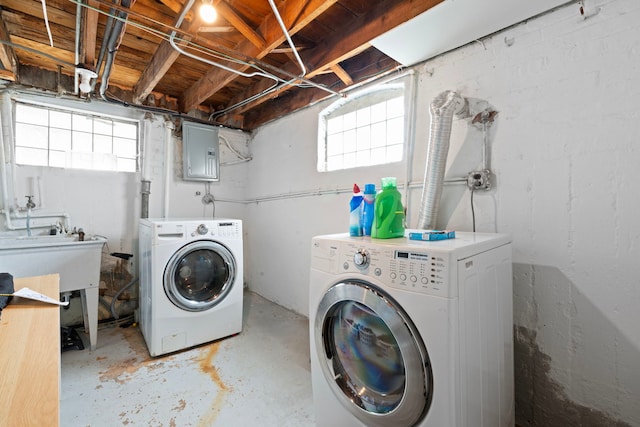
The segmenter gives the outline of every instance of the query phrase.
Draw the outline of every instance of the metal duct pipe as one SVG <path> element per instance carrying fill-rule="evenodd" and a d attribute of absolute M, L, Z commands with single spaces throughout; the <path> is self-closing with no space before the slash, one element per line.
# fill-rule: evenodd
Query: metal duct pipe
<path fill-rule="evenodd" d="M 169 120 L 165 120 L 164 125 L 164 148 L 165 152 L 164 173 L 164 199 L 163 218 L 169 218 L 170 196 L 170 187 L 172 183 L 172 160 L 173 162 L 172 153 L 173 148 L 172 139 L 172 133 L 174 129 L 173 121 Z"/>
<path fill-rule="evenodd" d="M 420 211 L 418 228 L 425 229 L 435 229 L 444 178 L 446 164 L 449 148 L 452 122 L 454 114 L 460 115 L 466 112 L 467 106 L 466 100 L 454 91 L 446 91 L 435 97 L 430 106 L 431 121 L 429 141 Z"/>
<path fill-rule="evenodd" d="M 146 180 L 141 180 L 141 218 L 149 218 L 149 199 L 151 182 Z"/>
<path fill-rule="evenodd" d="M 119 44 L 120 39 L 124 30 L 125 22 L 119 19 L 112 26 L 111 33 L 107 36 L 109 37 L 107 45 L 107 56 L 102 77 L 100 89 L 100 96 L 104 99 L 110 76 L 112 67 Z M 130 8 L 135 1 L 136 0 L 122 0 L 121 5 L 126 8 Z M 116 14 L 119 18 L 126 20 L 128 14 L 121 11 Z"/>
<path fill-rule="evenodd" d="M 103 64 L 111 33 L 112 33 L 115 20 L 112 15 L 116 15 L 116 10 L 112 8 L 110 11 L 105 28 L 105 29 L 98 58 L 95 68 L 95 72 L 100 76 L 105 72 L 101 73 L 101 69 Z M 94 79 L 91 85 L 92 88 L 91 91 L 93 93 L 96 83 L 98 79 Z"/>

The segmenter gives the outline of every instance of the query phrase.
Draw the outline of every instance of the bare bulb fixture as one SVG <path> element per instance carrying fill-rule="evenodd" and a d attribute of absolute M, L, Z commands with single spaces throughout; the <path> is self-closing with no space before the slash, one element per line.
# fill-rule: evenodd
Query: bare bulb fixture
<path fill-rule="evenodd" d="M 214 22 L 217 17 L 217 13 L 214 7 L 213 8 L 212 0 L 203 0 L 201 5 L 199 9 L 199 13 L 201 18 L 204 22 L 209 24 Z"/>
<path fill-rule="evenodd" d="M 97 74 L 89 69 L 77 67 L 76 70 L 80 78 L 79 90 L 83 93 L 91 93 L 91 84 L 90 82 L 92 78 L 96 78 Z"/>

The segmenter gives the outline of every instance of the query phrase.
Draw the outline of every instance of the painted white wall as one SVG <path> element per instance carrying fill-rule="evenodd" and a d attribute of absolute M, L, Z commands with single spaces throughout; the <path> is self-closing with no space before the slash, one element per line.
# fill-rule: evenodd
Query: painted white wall
<path fill-rule="evenodd" d="M 640 251 L 640 222 L 634 217 L 640 206 L 634 183 L 640 158 L 638 107 L 635 97 L 639 94 L 640 5 L 632 0 L 600 1 L 570 5 L 417 66 L 419 86 L 412 183 L 422 181 L 429 127 L 428 103 L 439 93 L 452 88 L 471 100 L 476 112 L 487 105 L 500 113 L 490 131 L 492 169 L 497 177 L 494 190 L 475 194 L 476 230 L 511 233 L 514 244 L 515 325 L 534 333 L 537 356 L 550 359 L 550 380 L 558 386 L 560 397 L 578 408 L 592 408 L 631 425 L 640 425 L 640 289 L 638 282 Z M 301 313 L 308 313 L 307 293 L 310 237 L 316 234 L 347 231 L 349 194 L 268 201 L 247 207 L 247 273 L 250 289 Z M 315 172 L 317 115 L 326 102 L 262 127 L 255 133 L 252 143 L 254 158 L 248 171 L 248 198 L 286 193 L 348 187 L 353 183 L 378 182 L 382 176 L 404 176 L 404 165 L 319 174 Z M 482 133 L 467 120 L 454 121 L 447 177 L 456 177 L 480 166 Z M 462 230 L 471 230 L 470 193 L 463 187 L 448 184 L 444 190 L 438 226 Z M 417 224 L 420 189 L 412 189 L 410 225 Z M 542 394 L 556 390 L 537 390 L 531 392 Z M 580 5 L 589 18 L 580 15 Z"/>
<path fill-rule="evenodd" d="M 107 238 L 110 252 L 134 253 L 134 237 L 137 236 L 137 219 L 140 215 L 139 186 L 140 176 L 135 173 L 120 173 L 15 165 L 15 183 L 8 182 L 8 192 L 12 198 L 10 207 L 2 206 L 3 210 L 18 206 L 22 208 L 26 203 L 25 195 L 34 195 L 36 206 L 33 210 L 34 216 L 39 215 L 64 213 L 69 216 L 69 228 L 83 228 L 87 234 L 98 234 Z M 12 98 L 27 102 L 34 102 L 48 105 L 88 111 L 108 116 L 124 118 L 137 121 L 142 119 L 143 113 L 132 109 L 118 108 L 104 102 L 84 103 L 56 97 L 36 95 L 22 92 L 9 91 L 2 94 L 3 115 L 2 119 L 5 154 L 7 168 L 11 168 L 11 118 L 7 113 Z M 55 225 L 57 218 L 33 218 L 32 223 L 34 234 L 48 234 L 48 229 L 35 227 Z M 13 226 L 24 227 L 24 221 L 14 219 Z M 4 219 L 0 227 L 0 231 L 7 231 Z M 157 135 L 152 134 L 145 136 L 152 140 L 157 139 Z M 106 257 L 104 262 L 115 261 Z M 15 232 L 25 234 L 24 229 Z"/>
<path fill-rule="evenodd" d="M 454 89 L 470 100 L 475 113 L 486 105 L 500 112 L 490 131 L 492 168 L 497 178 L 495 190 L 475 195 L 477 231 L 509 232 L 514 238 L 515 326 L 534 333 L 537 356 L 550 359 L 550 377 L 572 404 L 600 411 L 634 426 L 640 419 L 640 292 L 637 261 L 640 257 L 640 225 L 633 215 L 640 209 L 640 201 L 633 186 L 640 155 L 637 140 L 640 111 L 634 98 L 640 91 L 637 72 L 640 67 L 640 7 L 635 0 L 593 0 L 583 5 L 588 19 L 581 17 L 578 3 L 560 9 L 414 67 L 418 80 L 415 153 L 411 161 L 409 226 L 416 226 L 429 130 L 428 103 L 443 90 Z M 235 139 L 237 150 L 251 149 L 253 161 L 221 167 L 221 180 L 209 186 L 216 199 L 216 215 L 244 219 L 245 240 L 245 277 L 250 289 L 300 313 L 308 314 L 309 245 L 312 235 L 347 231 L 349 193 L 289 198 L 292 193 L 341 189 L 391 176 L 404 177 L 408 166 L 401 164 L 328 173 L 316 173 L 317 113 L 329 103 L 323 102 L 258 129 L 248 147 L 242 134 Z M 109 250 L 136 253 L 141 174 L 115 174 L 17 167 L 16 195 L 22 195 L 34 179 L 40 179 L 47 208 L 68 210 L 72 224 L 109 238 Z M 170 158 L 165 150 L 164 117 L 154 114 L 146 136 L 151 185 L 150 216 L 163 216 L 166 181 L 169 189 L 169 217 L 213 215 L 212 206 L 201 204 L 206 185 L 181 180 L 181 141 L 173 135 L 168 142 Z M 454 121 L 447 176 L 458 177 L 480 166 L 482 133 L 467 120 Z M 462 186 L 445 185 L 438 226 L 471 230 L 469 192 Z M 104 113 L 134 115 L 143 123 L 142 112 L 108 105 Z M 237 158 L 221 145 L 222 162 Z"/>
<path fill-rule="evenodd" d="M 168 195 L 162 193 L 165 186 L 164 173 L 165 152 L 161 151 L 156 168 L 163 171 L 161 176 L 154 177 L 161 192 L 157 197 L 162 199 L 158 207 L 150 213 L 150 217 L 160 217 L 167 216 L 171 218 L 186 217 L 213 217 L 215 208 L 215 216 L 245 219 L 245 193 L 247 185 L 246 172 L 248 163 L 239 162 L 239 158 L 221 141 L 219 148 L 220 162 L 220 180 L 216 182 L 206 183 L 199 181 L 184 181 L 182 177 L 183 163 L 181 134 L 174 132 L 171 137 L 170 146 L 169 188 Z M 232 148 L 242 155 L 249 155 L 249 150 L 248 144 L 249 138 L 248 134 L 236 130 L 220 128 L 220 135 L 228 141 Z M 202 198 L 207 192 L 207 188 L 217 201 L 213 204 L 203 204 Z M 164 197 L 169 197 L 169 210 L 165 216 L 164 207 Z M 232 202 L 221 202 L 225 200 Z"/>
<path fill-rule="evenodd" d="M 69 217 L 69 228 L 83 228 L 86 233 L 102 235 L 109 240 L 103 251 L 102 271 L 113 269 L 118 259 L 108 255 L 114 251 L 135 254 L 129 263 L 130 270 L 135 276 L 137 269 L 138 223 L 141 211 L 141 181 L 144 175 L 150 182 L 149 217 L 211 217 L 214 213 L 214 205 L 201 202 L 207 190 L 204 182 L 187 182 L 182 180 L 182 143 L 178 120 L 159 114 L 150 114 L 138 109 L 125 107 L 100 101 L 85 102 L 24 92 L 6 91 L 3 95 L 2 123 L 7 167 L 11 168 L 11 126 L 9 98 L 84 111 L 138 121 L 141 140 L 141 151 L 146 151 L 146 157 L 138 173 L 120 173 L 15 165 L 15 183 L 7 183 L 14 204 L 24 208 L 27 194 L 33 194 L 37 206 L 33 211 L 34 215 L 66 213 Z M 210 192 L 216 197 L 238 200 L 243 200 L 246 183 L 245 163 L 236 163 L 238 157 L 224 144 L 220 144 L 220 182 L 210 183 Z M 241 154 L 248 153 L 248 134 L 230 129 L 220 129 L 220 134 Z M 215 202 L 215 215 L 243 219 L 245 203 L 222 203 Z M 56 218 L 33 218 L 31 224 L 47 226 L 56 222 Z M 24 229 L 13 232 L 7 229 L 4 219 L 0 223 L 0 233 L 26 234 Z M 49 228 L 34 228 L 34 234 L 46 234 Z M 12 222 L 14 226 L 24 227 L 24 220 L 17 219 Z"/>

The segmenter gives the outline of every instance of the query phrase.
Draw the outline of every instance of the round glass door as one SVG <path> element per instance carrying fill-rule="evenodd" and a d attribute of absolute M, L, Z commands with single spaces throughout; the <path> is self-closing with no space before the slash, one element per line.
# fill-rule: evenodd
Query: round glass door
<path fill-rule="evenodd" d="M 358 281 L 337 283 L 329 289 L 320 302 L 314 327 L 317 351 L 324 374 L 338 400 L 356 417 L 368 426 L 412 426 L 426 414 L 431 403 L 432 389 L 432 374 L 427 352 L 417 330 L 401 307 L 388 295 L 370 284 Z"/>
<path fill-rule="evenodd" d="M 218 243 L 210 241 L 196 241 L 186 245 L 177 251 L 170 259 L 165 269 L 164 280 L 164 287 L 167 297 L 179 308 L 190 311 L 201 311 L 209 309 L 222 301 L 232 288 L 236 274 L 236 265 L 234 257 L 226 247 Z"/>

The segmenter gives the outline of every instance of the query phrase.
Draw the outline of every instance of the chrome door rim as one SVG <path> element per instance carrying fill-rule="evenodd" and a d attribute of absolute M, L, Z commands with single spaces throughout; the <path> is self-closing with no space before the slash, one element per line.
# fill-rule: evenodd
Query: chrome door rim
<path fill-rule="evenodd" d="M 213 307 L 223 301 L 233 287 L 236 276 L 236 263 L 233 255 L 228 248 L 221 244 L 214 241 L 201 240 L 188 243 L 173 254 L 165 268 L 163 283 L 165 293 L 173 304 L 182 309 L 189 311 L 204 311 Z M 214 252 L 222 258 L 226 265 L 229 271 L 229 276 L 227 280 L 223 285 L 221 291 L 215 297 L 210 300 L 204 301 L 195 301 L 184 297 L 178 292 L 173 280 L 179 260 L 188 254 L 197 250 L 209 250 Z"/>
<path fill-rule="evenodd" d="M 354 280 L 334 284 L 325 294 L 319 304 L 314 326 L 314 337 L 317 353 L 324 376 L 334 394 L 343 406 L 358 419 L 368 426 L 411 426 L 425 416 L 430 406 L 433 393 L 433 378 L 428 353 L 417 330 L 406 313 L 390 296 L 371 284 Z M 326 345 L 325 329 L 328 314 L 336 305 L 348 301 L 357 302 L 372 310 L 386 323 L 398 343 L 406 371 L 404 393 L 398 406 L 386 413 L 376 413 L 367 411 L 351 401 L 337 381 Z"/>

